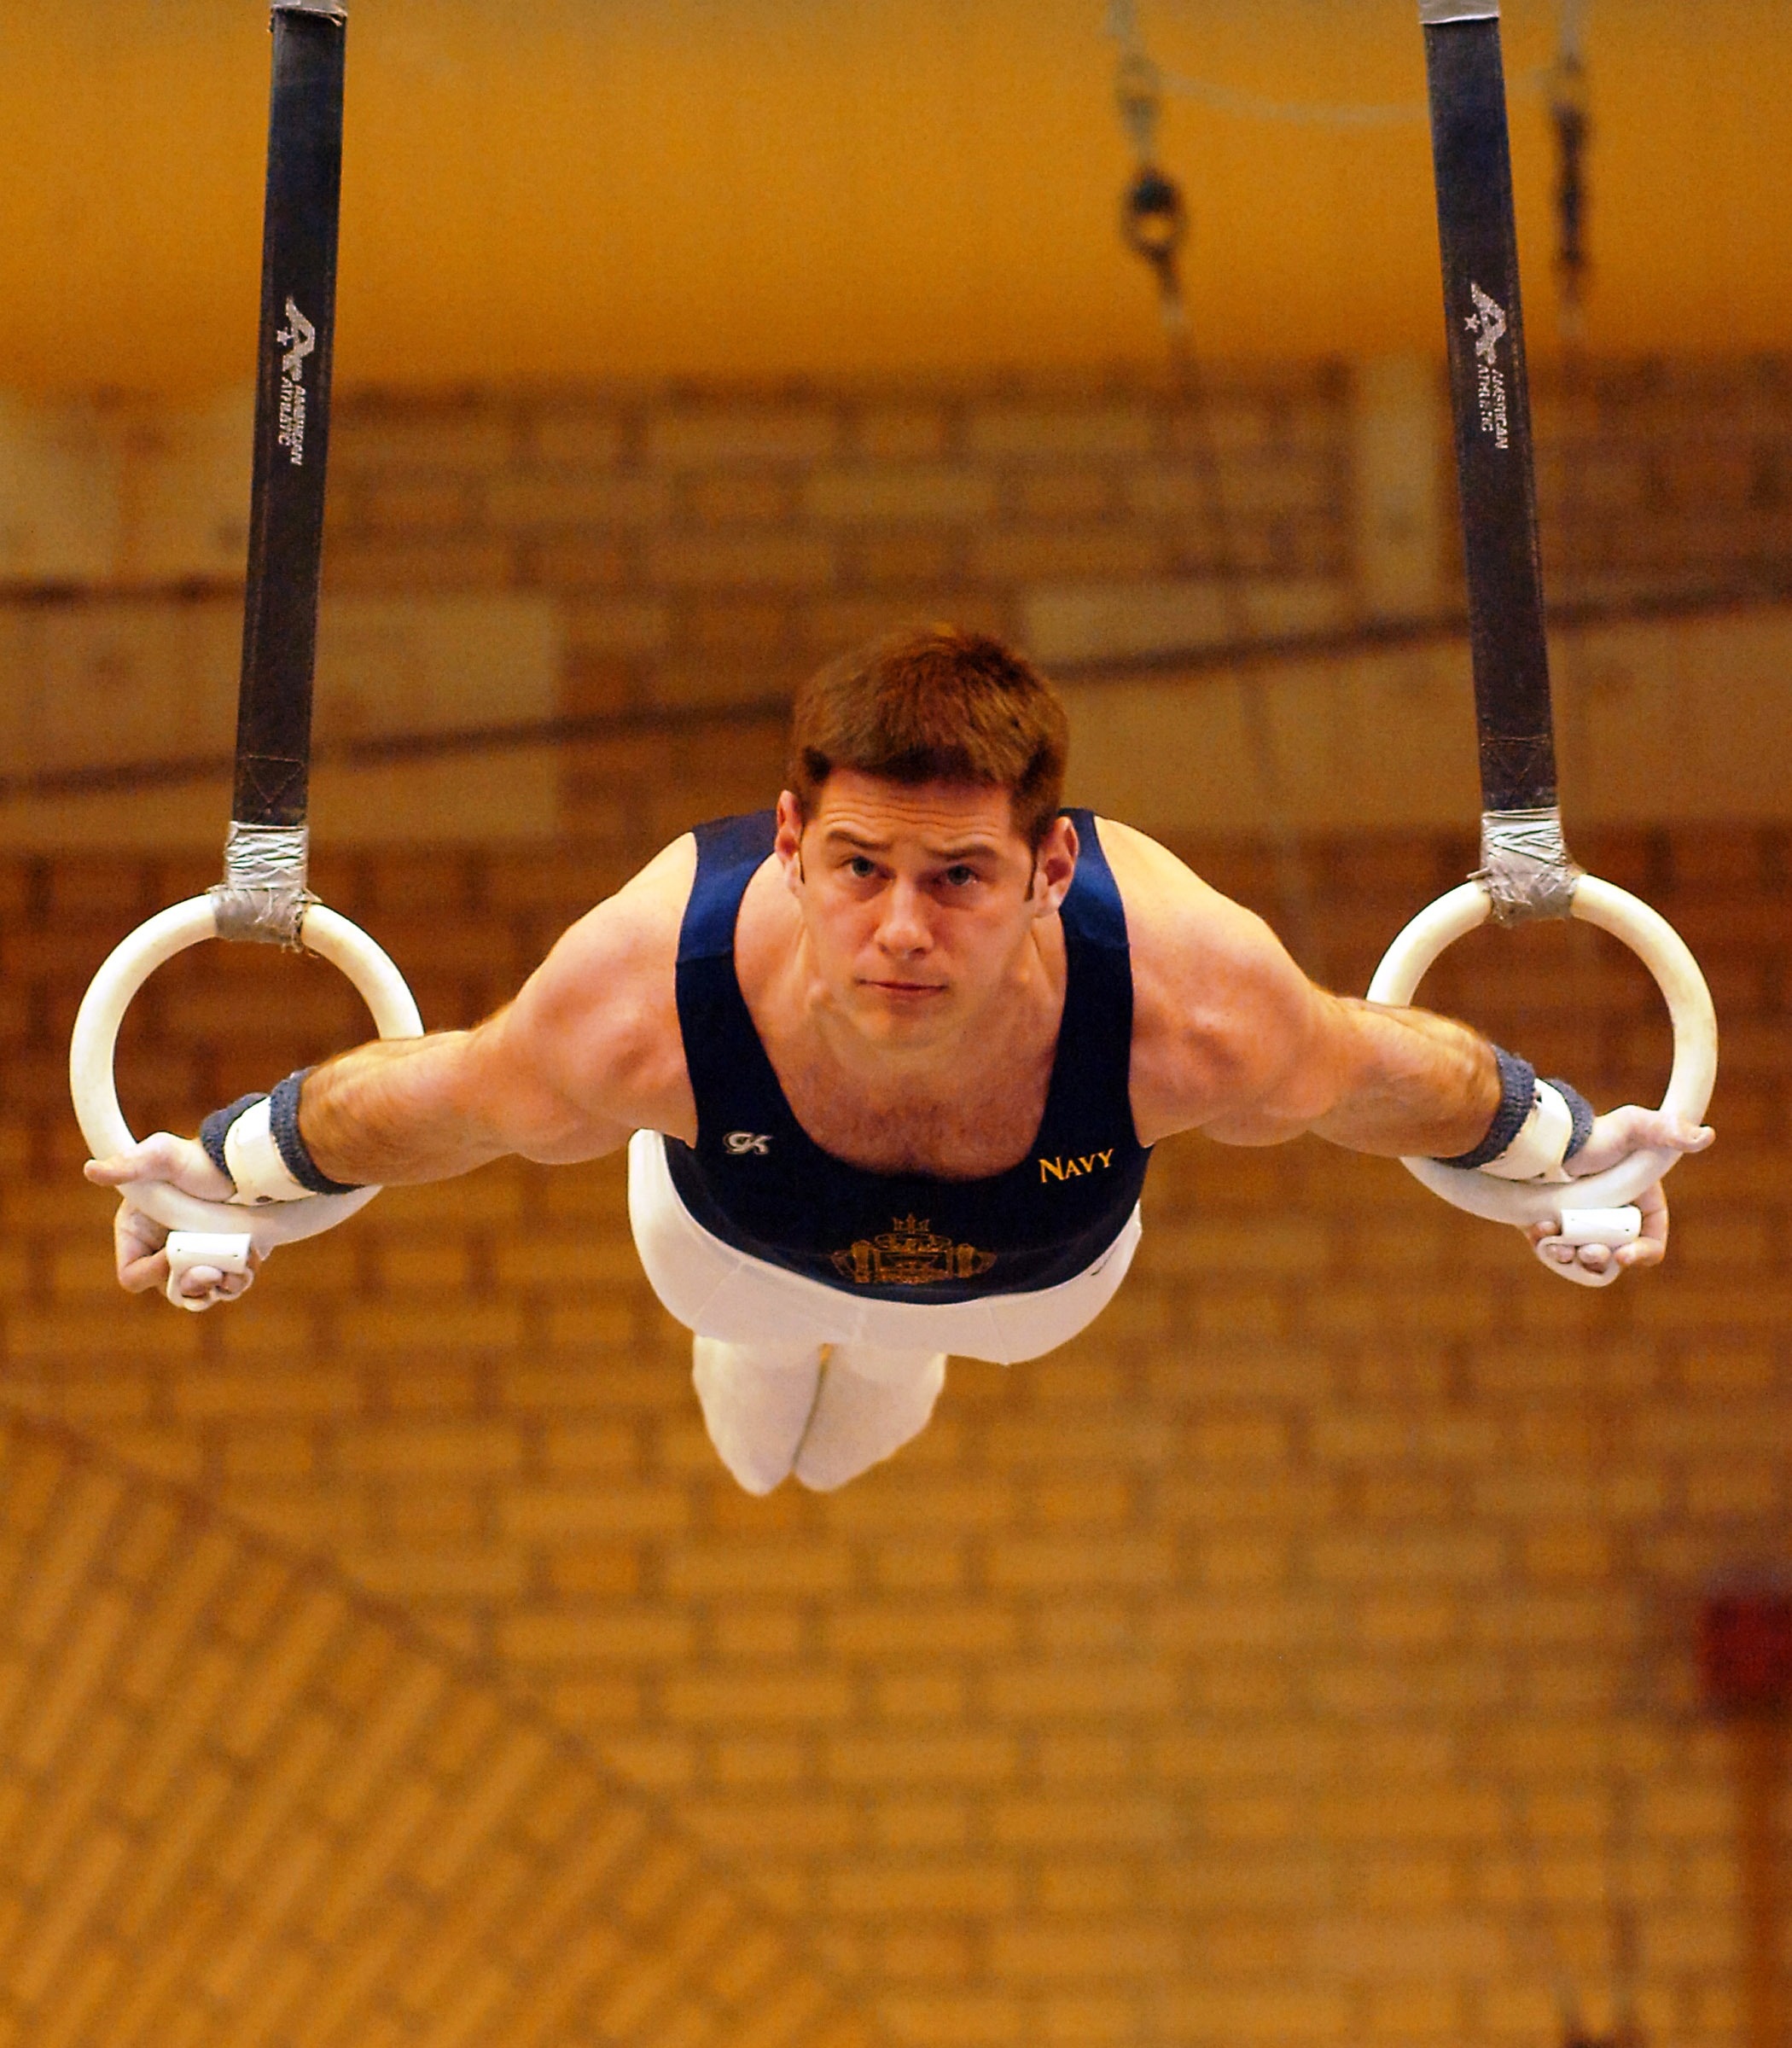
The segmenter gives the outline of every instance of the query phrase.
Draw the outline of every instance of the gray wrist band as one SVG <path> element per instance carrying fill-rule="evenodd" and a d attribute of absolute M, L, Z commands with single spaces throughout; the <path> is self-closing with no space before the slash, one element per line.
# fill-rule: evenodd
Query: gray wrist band
<path fill-rule="evenodd" d="M 1564 1160 L 1574 1158 L 1584 1147 L 1591 1136 L 1596 1114 L 1588 1100 L 1563 1079 L 1556 1077 L 1546 1077 L 1545 1085 L 1556 1091 L 1568 1104 L 1573 1121 L 1573 1133 L 1564 1155 Z"/>
<path fill-rule="evenodd" d="M 297 1070 L 276 1085 L 270 1098 L 270 1128 L 282 1163 L 294 1180 L 314 1194 L 334 1195 L 354 1192 L 362 1184 L 342 1184 L 323 1174 L 312 1160 L 299 1129 L 299 1101 L 303 1083 L 311 1068 Z"/>
<path fill-rule="evenodd" d="M 197 1138 L 212 1164 L 234 1182 L 225 1155 L 225 1139 L 231 1125 L 248 1109 L 266 1098 L 261 1092 L 243 1095 L 224 1108 L 210 1113 L 201 1122 Z"/>
<path fill-rule="evenodd" d="M 266 1099 L 270 1104 L 270 1130 L 281 1161 L 294 1180 L 313 1194 L 340 1194 L 353 1192 L 360 1184 L 344 1184 L 331 1179 L 317 1167 L 298 1128 L 298 1104 L 303 1082 L 311 1068 L 296 1071 L 277 1085 L 271 1097 L 259 1093 L 245 1094 L 229 1105 L 209 1114 L 199 1126 L 198 1141 L 212 1163 L 236 1184 L 226 1155 L 226 1140 L 232 1126 L 248 1110 Z"/>
<path fill-rule="evenodd" d="M 1529 1116 L 1535 1097 L 1536 1073 L 1530 1063 L 1496 1045 L 1492 1047 L 1501 1079 L 1502 1101 L 1481 1143 L 1463 1155 L 1438 1161 L 1459 1169 L 1476 1169 L 1499 1157 L 1511 1143 Z"/>

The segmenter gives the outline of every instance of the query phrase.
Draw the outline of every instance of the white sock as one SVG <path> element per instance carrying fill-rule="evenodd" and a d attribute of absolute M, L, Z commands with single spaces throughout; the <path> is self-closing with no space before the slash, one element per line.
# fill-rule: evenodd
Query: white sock
<path fill-rule="evenodd" d="M 822 1355 L 819 1345 L 738 1344 L 698 1335 L 693 1341 L 693 1378 L 710 1438 L 724 1465 L 744 1489 L 755 1495 L 766 1494 L 788 1475 L 816 1405 Z"/>
<path fill-rule="evenodd" d="M 893 1453 L 924 1429 L 944 1383 L 947 1354 L 852 1345 L 829 1348 L 813 1411 L 794 1458 L 795 1475 L 805 1485 L 817 1491 L 833 1490 Z"/>

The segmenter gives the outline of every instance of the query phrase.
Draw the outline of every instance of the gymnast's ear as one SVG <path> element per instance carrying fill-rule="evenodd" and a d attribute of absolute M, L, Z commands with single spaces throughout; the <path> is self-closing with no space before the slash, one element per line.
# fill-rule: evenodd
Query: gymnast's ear
<path fill-rule="evenodd" d="M 799 798 L 788 788 L 781 793 L 777 807 L 777 823 L 774 852 L 783 868 L 785 883 L 793 894 L 799 892 L 806 878 L 803 872 L 800 841 L 805 822 Z"/>
<path fill-rule="evenodd" d="M 1073 823 L 1068 815 L 1060 812 L 1051 819 L 1035 853 L 1029 891 L 1036 917 L 1056 914 L 1071 885 L 1079 851 L 1079 840 Z"/>

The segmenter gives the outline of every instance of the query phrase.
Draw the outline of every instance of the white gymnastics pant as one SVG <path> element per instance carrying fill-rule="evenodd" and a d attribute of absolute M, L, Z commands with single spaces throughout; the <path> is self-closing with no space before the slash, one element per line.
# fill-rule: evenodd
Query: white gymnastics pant
<path fill-rule="evenodd" d="M 661 1135 L 641 1130 L 629 1145 L 629 1208 L 633 1236 L 646 1274 L 662 1305 L 694 1334 L 694 1377 L 713 1442 L 731 1472 L 749 1492 L 765 1492 L 790 1473 L 816 1489 L 831 1488 L 889 1455 L 923 1428 L 942 1385 L 948 1353 L 1008 1364 L 1042 1356 L 1092 1323 L 1124 1280 L 1142 1232 L 1137 1206 L 1110 1246 L 1083 1273 L 1049 1288 L 950 1304 L 867 1300 L 736 1250 L 702 1227 L 685 1207 L 671 1178 Z"/>

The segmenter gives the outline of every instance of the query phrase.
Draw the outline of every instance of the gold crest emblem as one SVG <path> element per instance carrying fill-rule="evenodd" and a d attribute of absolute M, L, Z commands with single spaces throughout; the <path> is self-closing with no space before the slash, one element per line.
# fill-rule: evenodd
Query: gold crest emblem
<path fill-rule="evenodd" d="M 887 1286 L 917 1286 L 980 1276 L 993 1266 L 997 1254 L 953 1240 L 950 1236 L 932 1231 L 928 1220 L 911 1216 L 893 1219 L 891 1230 L 869 1240 L 860 1240 L 831 1255 L 838 1271 L 856 1283 Z"/>

